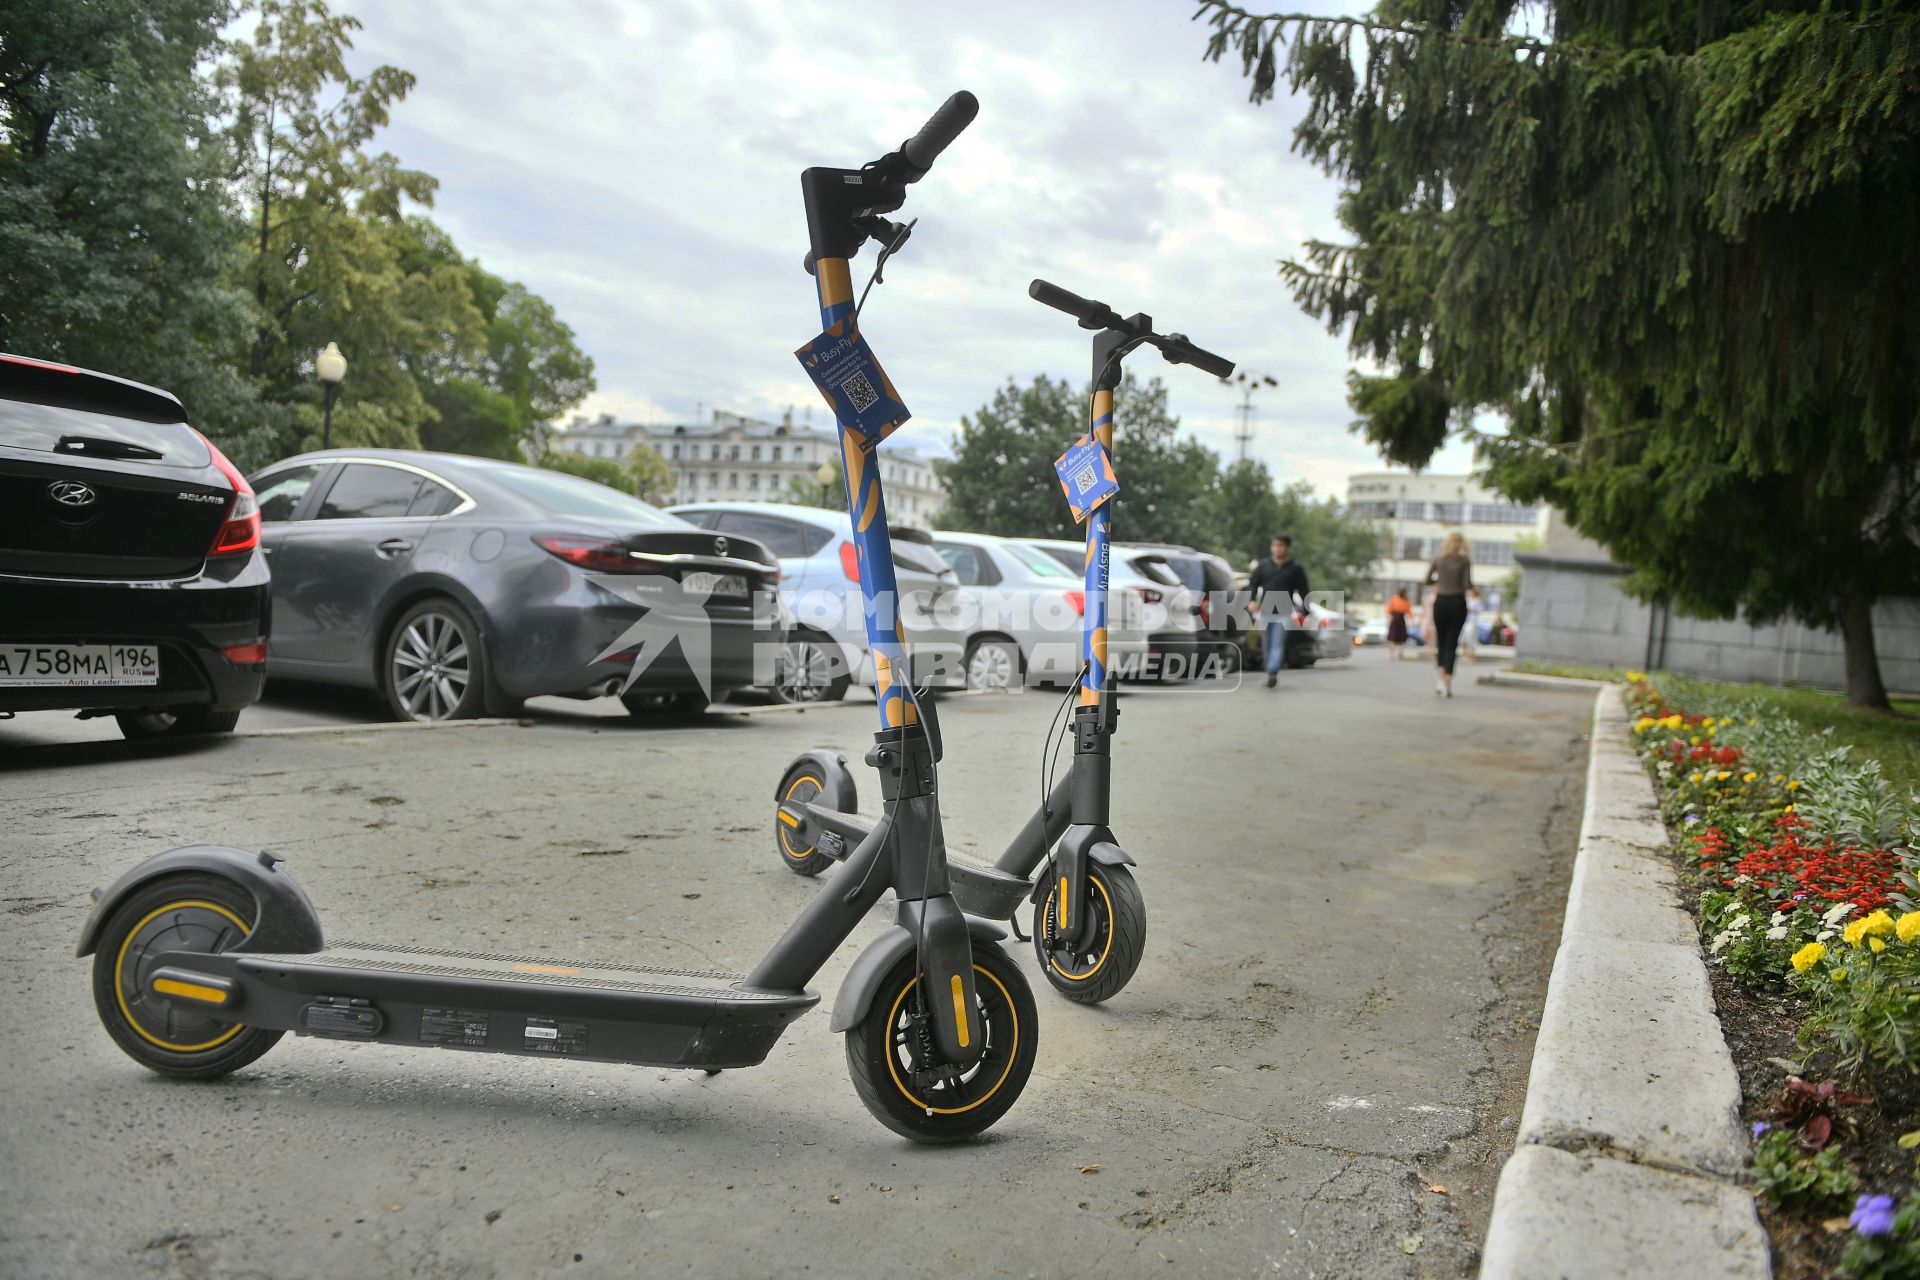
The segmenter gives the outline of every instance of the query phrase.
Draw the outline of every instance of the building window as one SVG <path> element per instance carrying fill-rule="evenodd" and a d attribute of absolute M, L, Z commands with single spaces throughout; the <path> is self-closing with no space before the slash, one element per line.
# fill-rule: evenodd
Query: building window
<path fill-rule="evenodd" d="M 740 458 L 740 445 L 734 444 L 729 447 L 728 457 L 730 461 L 738 461 Z"/>
<path fill-rule="evenodd" d="M 771 461 L 778 462 L 782 460 L 782 446 L 777 444 L 772 446 L 771 457 Z"/>
<path fill-rule="evenodd" d="M 719 488 L 719 472 L 709 472 L 709 488 Z"/>
<path fill-rule="evenodd" d="M 1419 538 L 1403 538 L 1400 542 L 1400 548 L 1398 558 L 1404 560 L 1418 560 L 1426 558 L 1426 545 L 1424 540 Z"/>
<path fill-rule="evenodd" d="M 1474 547 L 1473 558 L 1476 563 L 1491 566 L 1506 566 L 1514 563 L 1514 545 L 1509 543 L 1485 541 Z"/>
<path fill-rule="evenodd" d="M 750 451 L 750 459 L 756 461 L 760 460 L 761 456 L 761 446 L 757 444 L 751 446 Z"/>
<path fill-rule="evenodd" d="M 681 447 L 677 442 L 670 447 L 670 458 L 677 460 L 681 458 Z"/>
<path fill-rule="evenodd" d="M 760 489 L 760 473 L 756 472 L 751 472 L 748 476 L 748 488 L 755 490 Z"/>
<path fill-rule="evenodd" d="M 739 476 L 738 472 L 730 472 L 728 475 L 728 489 L 739 489 Z"/>
<path fill-rule="evenodd" d="M 1456 502 L 1449 503 L 1443 502 L 1429 503 L 1430 518 L 1437 521 L 1449 523 L 1460 523 L 1463 515 L 1463 504 Z"/>

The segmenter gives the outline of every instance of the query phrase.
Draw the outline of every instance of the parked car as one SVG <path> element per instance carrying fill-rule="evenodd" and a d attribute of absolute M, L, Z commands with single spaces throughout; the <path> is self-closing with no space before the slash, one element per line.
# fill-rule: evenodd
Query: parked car
<path fill-rule="evenodd" d="M 75 709 L 83 717 L 113 715 L 126 737 L 230 732 L 263 688 L 269 619 L 267 562 L 259 548 L 261 523 L 253 489 L 216 447 L 190 426 L 179 400 L 162 390 L 93 371 L 0 354 L 0 643 L 0 717 L 24 710 Z"/>
<path fill-rule="evenodd" d="M 1232 670 L 1242 661 L 1249 619 L 1245 609 L 1246 594 L 1238 587 L 1231 565 L 1221 557 L 1176 544 L 1125 544 L 1126 552 L 1135 556 L 1143 571 L 1165 577 L 1185 588 L 1194 603 L 1198 624 L 1194 640 L 1198 656 L 1222 658 Z"/>
<path fill-rule="evenodd" d="M 1309 668 L 1319 661 L 1348 658 L 1359 641 L 1350 636 L 1347 619 L 1343 614 L 1310 602 L 1305 614 L 1294 614 L 1295 623 L 1286 632 L 1286 653 L 1282 665 L 1289 669 Z M 1247 639 L 1248 663 L 1264 667 L 1264 628 L 1249 627 L 1243 633 Z"/>
<path fill-rule="evenodd" d="M 859 590 L 856 553 L 847 514 L 829 509 L 774 503 L 716 501 L 688 503 L 669 508 L 669 512 L 716 532 L 756 539 L 774 552 L 781 567 L 780 596 L 789 628 L 772 673 L 771 692 L 785 702 L 834 701 L 843 697 L 856 675 L 866 676 L 868 640 Z M 961 665 L 970 636 L 953 615 L 958 585 L 956 576 L 920 533 L 893 528 L 893 549 L 901 620 L 912 657 L 916 685 L 954 688 L 962 682 Z"/>
<path fill-rule="evenodd" d="M 1080 668 L 1085 600 L 1082 577 L 1036 546 L 990 535 L 935 531 L 931 543 L 954 572 L 970 608 L 964 678 L 968 688 L 1008 688 L 1024 682 L 1052 683 L 1073 681 Z M 1140 625 L 1142 593 L 1152 588 L 1123 586 L 1108 593 L 1107 668 L 1122 673 L 1135 668 L 1148 652 L 1147 636 Z"/>
<path fill-rule="evenodd" d="M 602 658 L 649 609 L 593 580 L 602 576 L 632 577 L 638 595 L 667 580 L 699 593 L 710 639 L 712 697 L 751 682 L 756 616 L 770 618 L 779 568 L 767 549 L 748 538 L 719 538 L 626 493 L 564 473 L 492 459 L 415 451 L 342 449 L 291 457 L 253 477 L 274 574 L 272 639 L 267 653 L 268 674 L 377 690 L 401 719 L 436 720 L 513 712 L 523 698 L 554 694 L 584 698 L 618 695 L 631 713 L 702 710 L 709 698 L 680 643 L 653 653 L 628 686 L 639 654 L 631 645 Z"/>
<path fill-rule="evenodd" d="M 1124 544 L 1113 544 L 1109 564 L 1110 608 L 1116 629 L 1146 634 L 1148 652 L 1133 669 L 1115 668 L 1126 679 L 1185 678 L 1193 673 L 1202 628 L 1200 604 L 1169 567 L 1157 564 L 1157 556 L 1131 550 Z M 1085 565 L 1085 543 L 1050 539 L 1018 539 L 1019 544 L 1043 551 L 1079 578 Z"/>

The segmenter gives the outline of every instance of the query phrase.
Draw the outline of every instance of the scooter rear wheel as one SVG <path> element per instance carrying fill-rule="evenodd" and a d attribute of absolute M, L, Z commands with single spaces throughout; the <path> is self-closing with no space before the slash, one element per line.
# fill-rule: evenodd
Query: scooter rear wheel
<path fill-rule="evenodd" d="M 802 804 L 810 799 L 845 815 L 852 811 L 852 776 L 844 766 L 839 766 L 839 777 L 828 777 L 828 766 L 817 759 L 821 752 L 809 752 L 786 767 L 774 807 L 774 848 L 780 852 L 780 864 L 797 875 L 818 875 L 833 865 L 833 859 L 821 852 L 817 845 L 798 837 L 781 817 L 780 806 L 789 800 Z"/>
<path fill-rule="evenodd" d="M 1049 983 L 1065 997 L 1083 1004 L 1099 1004 L 1120 992 L 1136 971 L 1142 957 L 1146 935 L 1145 901 L 1137 883 L 1124 865 L 1095 864 L 1089 868 L 1088 909 L 1092 930 L 1087 948 L 1071 955 L 1048 946 L 1057 907 L 1058 879 L 1051 876 L 1048 894 L 1035 906 L 1032 931 L 1036 957 Z"/>
<path fill-rule="evenodd" d="M 998 946 L 976 939 L 973 944 L 975 982 L 986 1044 L 982 1060 L 957 1079 L 926 1088 L 915 1081 L 911 1015 L 918 981 L 917 957 L 909 954 L 886 975 L 865 1018 L 846 1035 L 846 1050 L 852 1082 L 863 1103 L 886 1127 L 916 1142 L 934 1144 L 954 1143 L 980 1134 L 1000 1119 L 1019 1097 L 1032 1071 L 1037 1045 L 1037 1012 L 1029 984 L 1010 958 Z"/>
<path fill-rule="evenodd" d="M 111 915 L 98 936 L 93 968 L 93 992 L 97 1011 L 109 1035 L 133 1059 L 156 1073 L 186 1079 L 214 1079 L 253 1062 L 277 1043 L 284 1033 L 218 1020 L 203 1008 L 151 994 L 146 981 L 156 956 L 171 951 L 225 952 L 251 933 L 256 909 L 250 894 L 225 877 L 198 874 L 164 877 L 134 891 Z"/>

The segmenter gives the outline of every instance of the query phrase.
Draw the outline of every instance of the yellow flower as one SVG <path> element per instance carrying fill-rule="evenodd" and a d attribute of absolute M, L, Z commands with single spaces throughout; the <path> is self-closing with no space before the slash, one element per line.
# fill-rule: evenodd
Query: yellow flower
<path fill-rule="evenodd" d="M 1720 770 L 1717 775 L 1718 780 L 1725 781 L 1731 777 L 1730 771 L 1724 770 Z"/>
<path fill-rule="evenodd" d="M 1827 948 L 1819 942 L 1810 942 L 1792 955 L 1791 961 L 1793 968 L 1803 975 L 1827 956 Z"/>
<path fill-rule="evenodd" d="M 1703 775 L 1698 770 L 1689 775 L 1689 781 L 1696 784 L 1701 783 Z"/>
<path fill-rule="evenodd" d="M 1879 937 L 1869 937 L 1868 944 L 1871 950 L 1876 953 L 1884 951 L 1886 947 L 1885 941 Z"/>
<path fill-rule="evenodd" d="M 1831 976 L 1831 980 L 1835 983 L 1840 983 L 1846 981 L 1848 974 L 1846 970 L 1835 970 Z"/>
<path fill-rule="evenodd" d="M 1699 735 L 1692 735 L 1689 739 L 1689 745 L 1696 746 L 1700 745 L 1701 739 Z"/>
<path fill-rule="evenodd" d="M 1796 808 L 1796 805 L 1788 804 L 1782 812 L 1790 814 L 1794 812 Z"/>
<path fill-rule="evenodd" d="M 1631 669 L 1627 669 L 1624 674 L 1628 683 L 1637 684 L 1644 682 L 1646 679 L 1646 673 Z"/>
<path fill-rule="evenodd" d="M 1920 938 L 1920 911 L 1904 913 L 1896 922 L 1896 933 L 1900 941 L 1904 943 L 1913 943 L 1916 938 Z"/>
<path fill-rule="evenodd" d="M 1787 780 L 1785 774 L 1774 774 L 1772 780 L 1776 784 L 1784 783 Z"/>
<path fill-rule="evenodd" d="M 1741 776 L 1743 783 L 1752 783 L 1756 781 L 1759 776 L 1756 772 L 1750 771 Z"/>
<path fill-rule="evenodd" d="M 1867 922 L 1863 918 L 1846 924 L 1842 931 L 1842 938 L 1850 946 L 1857 947 L 1861 945 L 1867 931 Z"/>
<path fill-rule="evenodd" d="M 1655 726 L 1656 720 L 1649 716 L 1641 716 L 1634 723 L 1633 730 L 1636 734 L 1643 733 Z"/>
<path fill-rule="evenodd" d="M 1786 783 L 1786 789 L 1790 791 L 1796 790 L 1802 785 L 1800 781 L 1796 780 L 1791 780 Z"/>
<path fill-rule="evenodd" d="M 1894 935 L 1898 926 L 1885 909 L 1877 909 L 1863 920 L 1864 931 L 1868 936 L 1882 938 Z"/>

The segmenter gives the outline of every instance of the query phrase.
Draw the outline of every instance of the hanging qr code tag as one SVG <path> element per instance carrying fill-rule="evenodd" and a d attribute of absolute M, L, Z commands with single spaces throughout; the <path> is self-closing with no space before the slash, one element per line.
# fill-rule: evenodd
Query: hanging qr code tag
<path fill-rule="evenodd" d="M 1056 462 L 1056 469 L 1076 522 L 1084 522 L 1088 514 L 1110 499 L 1118 491 L 1119 485 L 1109 456 L 1098 440 L 1084 438 L 1065 452 Z"/>
<path fill-rule="evenodd" d="M 794 353 L 811 379 L 816 384 L 838 421 L 872 443 L 883 439 L 911 417 L 865 340 L 857 330 L 849 334 L 839 326 L 820 335 Z"/>

